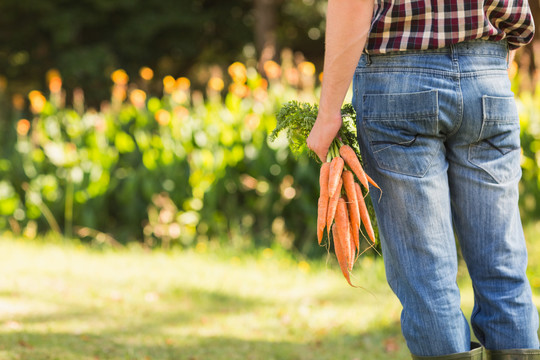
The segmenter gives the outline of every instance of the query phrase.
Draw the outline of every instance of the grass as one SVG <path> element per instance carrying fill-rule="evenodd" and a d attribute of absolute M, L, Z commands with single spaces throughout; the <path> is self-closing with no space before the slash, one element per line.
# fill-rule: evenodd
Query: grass
<path fill-rule="evenodd" d="M 29 241 L 8 238 L 0 241 L 0 360 L 103 359 L 183 359 L 187 360 L 262 359 L 410 359 L 409 353 L 400 333 L 399 318 L 401 307 L 386 285 L 382 260 L 363 257 L 354 273 L 354 281 L 366 289 L 354 289 L 348 286 L 335 264 L 326 265 L 324 261 L 299 261 L 279 251 L 267 249 L 255 254 L 238 256 L 225 250 L 215 250 L 201 246 L 189 251 L 145 251 L 136 247 L 120 250 L 97 250 L 78 244 L 50 241 Z M 472 290 L 463 273 L 459 278 L 462 286 L 464 312 L 468 315 L 472 308 Z M 531 251 L 532 268 L 537 269 L 540 262 L 540 251 L 537 241 Z M 528 228 L 527 237 L 540 235 L 540 226 Z"/>

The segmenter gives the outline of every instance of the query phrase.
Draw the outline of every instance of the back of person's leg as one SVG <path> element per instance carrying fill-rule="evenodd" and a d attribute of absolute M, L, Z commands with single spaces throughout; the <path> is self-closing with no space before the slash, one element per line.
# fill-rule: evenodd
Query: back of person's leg
<path fill-rule="evenodd" d="M 451 218 L 449 191 L 447 179 L 447 165 L 441 128 L 445 128 L 449 119 L 441 119 L 440 110 L 443 101 L 452 101 L 454 82 L 446 77 L 434 75 L 441 72 L 427 68 L 418 68 L 416 64 L 425 64 L 429 61 L 405 54 L 397 57 L 374 57 L 371 64 L 361 59 L 355 80 L 355 97 L 354 102 L 357 113 L 359 137 L 366 168 L 369 173 L 382 188 L 382 198 L 376 190 L 372 194 L 380 234 L 387 279 L 403 306 L 401 321 L 403 334 L 412 353 L 417 356 L 437 356 L 470 351 L 470 336 L 468 324 L 461 311 L 459 290 L 456 282 L 457 270 L 457 258 Z M 447 56 L 439 53 L 431 61 L 440 61 L 451 66 Z"/>
<path fill-rule="evenodd" d="M 484 54 L 479 47 L 479 54 L 462 54 L 460 61 L 462 76 L 460 85 L 463 92 L 463 119 L 459 131 L 448 140 L 449 178 L 455 227 L 473 283 L 475 302 L 471 323 L 476 336 L 485 347 L 492 350 L 511 349 L 538 349 L 538 312 L 532 301 L 529 283 L 526 275 L 527 255 L 518 206 L 518 183 L 520 176 L 520 139 L 519 120 L 506 70 L 505 52 Z"/>

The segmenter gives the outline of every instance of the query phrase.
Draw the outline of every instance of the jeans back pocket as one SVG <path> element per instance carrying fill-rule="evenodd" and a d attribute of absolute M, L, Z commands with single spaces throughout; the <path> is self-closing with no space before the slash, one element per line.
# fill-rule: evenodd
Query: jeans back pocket
<path fill-rule="evenodd" d="M 484 95 L 482 98 L 482 105 L 483 115 L 481 131 L 476 142 L 470 145 L 469 150 L 469 161 L 473 164 L 482 169 L 497 183 L 502 183 L 516 178 L 521 175 L 520 160 L 520 129 L 518 111 L 513 97 L 496 97 Z"/>
<path fill-rule="evenodd" d="M 434 156 L 440 148 L 442 142 L 437 138 L 438 132 L 438 94 L 436 89 L 422 92 L 408 93 L 380 94 L 364 94 L 363 99 L 363 118 L 364 126 L 374 158 L 380 168 L 397 173 L 418 177 L 423 177 L 429 168 Z"/>

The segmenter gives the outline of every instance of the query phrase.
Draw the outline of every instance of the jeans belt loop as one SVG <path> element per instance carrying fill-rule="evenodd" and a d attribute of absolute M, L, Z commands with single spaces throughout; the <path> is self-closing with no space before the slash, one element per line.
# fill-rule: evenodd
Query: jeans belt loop
<path fill-rule="evenodd" d="M 372 60 L 370 55 L 367 51 L 365 54 L 366 54 L 366 66 L 370 66 L 372 64 Z"/>

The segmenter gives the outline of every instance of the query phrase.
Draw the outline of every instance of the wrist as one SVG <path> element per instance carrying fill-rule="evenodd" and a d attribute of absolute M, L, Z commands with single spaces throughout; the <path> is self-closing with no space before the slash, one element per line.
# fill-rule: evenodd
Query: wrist
<path fill-rule="evenodd" d="M 325 122 L 332 123 L 337 122 L 341 122 L 341 110 L 340 108 L 336 109 L 329 110 L 329 109 L 325 107 L 321 107 L 319 110 L 318 114 L 318 118 Z"/>

